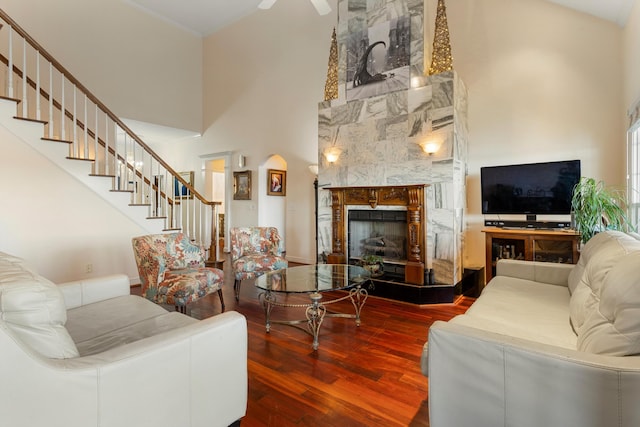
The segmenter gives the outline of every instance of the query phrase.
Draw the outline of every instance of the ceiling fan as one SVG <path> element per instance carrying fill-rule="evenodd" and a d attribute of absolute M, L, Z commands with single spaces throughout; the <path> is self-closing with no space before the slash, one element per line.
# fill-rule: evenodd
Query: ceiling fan
<path fill-rule="evenodd" d="M 331 12 L 331 8 L 327 0 L 310 0 L 313 5 L 317 11 L 321 15 L 325 15 Z M 263 9 L 270 9 L 277 0 L 262 0 L 258 7 L 258 8 Z"/>

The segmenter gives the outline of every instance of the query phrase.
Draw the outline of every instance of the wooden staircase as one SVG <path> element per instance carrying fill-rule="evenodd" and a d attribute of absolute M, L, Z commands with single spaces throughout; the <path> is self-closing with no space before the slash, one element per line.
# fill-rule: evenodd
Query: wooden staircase
<path fill-rule="evenodd" d="M 181 230 L 192 240 L 208 249 L 208 260 L 217 260 L 216 246 L 218 206 L 222 203 L 207 200 L 186 180 L 175 171 L 2 10 L 0 11 L 0 123 L 27 144 L 95 192 L 150 234 Z"/>

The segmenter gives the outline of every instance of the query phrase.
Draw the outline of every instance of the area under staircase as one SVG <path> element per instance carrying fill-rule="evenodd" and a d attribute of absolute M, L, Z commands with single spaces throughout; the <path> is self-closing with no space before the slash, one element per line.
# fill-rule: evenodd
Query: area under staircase
<path fill-rule="evenodd" d="M 182 230 L 193 241 L 205 247 L 210 260 L 217 260 L 216 246 L 212 237 L 217 235 L 217 208 L 222 203 L 207 200 L 197 192 L 190 181 L 175 171 L 2 10 L 0 12 L 0 124 L 99 195 L 131 219 L 150 234 Z"/>

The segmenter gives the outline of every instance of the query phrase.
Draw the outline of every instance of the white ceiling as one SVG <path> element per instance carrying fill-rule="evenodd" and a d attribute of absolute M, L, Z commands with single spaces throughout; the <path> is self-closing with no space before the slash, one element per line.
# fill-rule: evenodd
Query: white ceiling
<path fill-rule="evenodd" d="M 124 2 L 170 22 L 199 36 L 207 36 L 253 12 L 259 12 L 257 6 L 261 0 L 123 0 Z M 627 18 L 636 0 L 542 0 L 551 2 L 596 16 L 615 23 L 622 27 L 626 24 Z M 308 7 L 313 8 L 310 1 Z M 292 0 L 280 0 L 284 2 Z"/>

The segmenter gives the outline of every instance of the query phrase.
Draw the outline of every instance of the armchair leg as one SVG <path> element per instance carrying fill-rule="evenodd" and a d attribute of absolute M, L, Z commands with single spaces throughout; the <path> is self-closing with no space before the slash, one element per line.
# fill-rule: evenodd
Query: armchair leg
<path fill-rule="evenodd" d="M 235 298 L 237 302 L 239 302 L 240 288 L 241 281 L 237 279 L 235 279 L 234 284 Z"/>
<path fill-rule="evenodd" d="M 225 307 L 223 295 L 223 293 L 221 287 L 218 291 L 218 295 L 221 303 L 221 312 L 223 312 L 225 311 Z"/>

